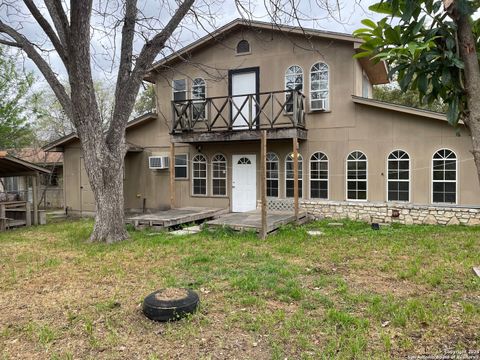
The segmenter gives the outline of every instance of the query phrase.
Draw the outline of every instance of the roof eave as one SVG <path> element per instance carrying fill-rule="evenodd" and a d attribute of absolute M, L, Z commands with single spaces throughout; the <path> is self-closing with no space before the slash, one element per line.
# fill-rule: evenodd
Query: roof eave
<path fill-rule="evenodd" d="M 46 152 L 64 152 L 64 146 L 68 143 L 78 138 L 77 133 L 72 133 L 43 146 L 42 149 Z M 132 120 L 127 123 L 126 130 L 139 126 L 149 121 L 157 119 L 157 113 L 153 111 L 144 114 Z"/>
<path fill-rule="evenodd" d="M 448 122 L 445 114 L 435 112 L 428 110 L 420 109 L 381 101 L 369 98 L 360 97 L 358 96 L 352 95 L 352 101 L 357 104 L 370 106 L 387 110 L 405 113 L 407 114 L 419 116 L 443 121 Z M 460 124 L 464 124 L 461 121 Z"/>

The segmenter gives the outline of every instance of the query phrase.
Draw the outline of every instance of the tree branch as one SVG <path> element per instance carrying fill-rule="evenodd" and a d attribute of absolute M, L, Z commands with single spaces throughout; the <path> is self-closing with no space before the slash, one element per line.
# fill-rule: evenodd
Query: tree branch
<path fill-rule="evenodd" d="M 71 100 L 64 87 L 58 79 L 48 63 L 46 62 L 36 50 L 33 44 L 23 35 L 0 20 L 0 33 L 4 33 L 12 38 L 18 45 L 36 65 L 43 75 L 51 87 L 58 99 L 64 111 L 69 118 L 72 119 L 72 109 Z"/>
<path fill-rule="evenodd" d="M 135 66 L 126 82 L 116 95 L 114 113 L 107 134 L 107 139 L 117 139 L 119 135 L 124 133 L 126 125 L 126 121 L 122 115 L 125 109 L 133 108 L 134 102 L 144 75 L 155 59 L 158 54 L 164 47 L 166 42 L 170 37 L 191 8 L 196 0 L 184 0 L 181 4 L 163 30 L 145 43 L 136 61 Z"/>
<path fill-rule="evenodd" d="M 132 61 L 133 43 L 135 32 L 135 28 L 137 12 L 137 0 L 127 0 L 125 6 L 125 13 L 124 22 L 122 30 L 122 38 L 119 68 L 115 94 L 116 98 L 120 98 L 120 93 L 124 85 L 128 80 L 132 67 Z"/>
<path fill-rule="evenodd" d="M 23 0 L 28 9 L 32 15 L 48 37 L 52 43 L 55 49 L 65 65 L 68 69 L 68 56 L 66 50 L 64 46 L 60 41 L 54 30 L 48 22 L 42 15 L 36 6 L 33 2 L 33 0 Z"/>
<path fill-rule="evenodd" d="M 21 48 L 21 45 L 15 42 L 5 40 L 1 39 L 0 40 L 0 44 L 1 44 L 12 47 L 16 47 Z"/>
<path fill-rule="evenodd" d="M 57 32 L 61 43 L 66 47 L 67 47 L 69 36 L 69 22 L 60 0 L 45 0 L 45 4 L 50 15 L 52 19 Z"/>

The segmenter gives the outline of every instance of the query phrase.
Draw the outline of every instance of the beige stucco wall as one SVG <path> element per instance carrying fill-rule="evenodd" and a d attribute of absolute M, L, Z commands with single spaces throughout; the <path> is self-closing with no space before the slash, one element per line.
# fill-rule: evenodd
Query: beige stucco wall
<path fill-rule="evenodd" d="M 148 169 L 148 156 L 152 154 L 169 153 L 169 129 L 171 118 L 171 79 L 188 78 L 190 88 L 192 78 L 203 77 L 207 84 L 207 97 L 228 95 L 228 70 L 256 66 L 260 67 L 260 92 L 284 89 L 284 71 L 292 64 L 300 65 L 304 71 L 304 88 L 307 93 L 307 118 L 308 139 L 300 143 L 300 152 L 304 159 L 303 176 L 304 180 L 303 187 L 304 198 L 308 199 L 309 192 L 308 171 L 308 158 L 316 151 L 323 151 L 329 157 L 329 200 L 336 201 L 345 201 L 345 175 L 346 157 L 351 151 L 359 150 L 365 153 L 368 159 L 368 201 L 384 202 L 386 198 L 386 158 L 391 151 L 399 149 L 409 152 L 411 160 L 411 202 L 417 204 L 431 204 L 431 159 L 434 152 L 441 148 L 448 148 L 456 152 L 459 161 L 458 174 L 458 204 L 469 206 L 480 205 L 480 188 L 470 150 L 471 140 L 466 129 L 461 129 L 459 137 L 445 121 L 353 103 L 351 95 L 362 95 L 363 70 L 352 57 L 354 53 L 353 44 L 348 42 L 316 39 L 307 40 L 294 34 L 290 37 L 269 31 L 253 32 L 247 31 L 228 36 L 221 42 L 191 54 L 190 62 L 172 65 L 170 69 L 158 75 L 156 83 L 158 119 L 127 130 L 127 141 L 145 148 L 144 153 L 130 153 L 126 155 L 125 188 L 125 208 L 142 210 L 144 198 L 146 209 L 162 209 L 170 207 L 169 170 L 152 171 Z M 232 154 L 256 154 L 258 172 L 260 168 L 259 141 L 255 142 L 201 143 L 202 151 L 210 161 L 215 153 L 223 153 L 228 160 L 227 197 L 205 197 L 191 196 L 191 163 L 189 170 L 189 180 L 176 180 L 176 206 L 205 206 L 230 208 Z M 64 171 L 66 193 L 65 202 L 70 209 L 93 209 L 92 203 L 86 204 L 88 188 L 84 171 L 80 176 L 80 152 L 78 143 L 73 143 L 65 147 L 65 162 Z M 325 61 L 330 67 L 330 112 L 308 112 L 309 67 L 319 61 Z M 285 194 L 284 159 L 292 149 L 291 140 L 277 140 L 268 142 L 268 151 L 274 151 L 280 157 L 280 192 L 282 198 Z M 251 55 L 235 56 L 235 45 L 243 37 L 251 43 Z M 176 153 L 188 153 L 190 161 L 197 152 L 196 145 L 176 145 Z M 211 194 L 211 164 L 208 169 L 209 194 Z M 83 181 L 84 190 L 81 197 L 79 189 Z M 257 175 L 257 189 L 261 188 Z"/>

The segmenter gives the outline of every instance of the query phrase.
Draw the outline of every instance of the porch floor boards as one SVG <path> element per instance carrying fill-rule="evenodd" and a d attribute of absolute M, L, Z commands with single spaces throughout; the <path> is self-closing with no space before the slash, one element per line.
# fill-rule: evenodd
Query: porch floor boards
<path fill-rule="evenodd" d="M 181 208 L 173 209 L 146 214 L 127 216 L 126 223 L 132 224 L 136 229 L 144 227 L 161 227 L 166 228 L 179 225 L 191 223 L 197 221 L 215 218 L 216 217 L 226 212 L 225 209 L 218 208 L 196 207 L 185 207 Z"/>
<path fill-rule="evenodd" d="M 238 231 L 247 230 L 254 230 L 257 232 L 261 232 L 261 211 L 257 210 L 253 211 L 240 213 L 229 213 L 221 216 L 216 219 L 205 222 L 208 227 L 228 227 Z M 267 216 L 267 233 L 273 232 L 283 225 L 295 222 L 295 214 L 291 211 L 268 211 Z M 299 221 L 303 223 L 306 219 L 307 213 L 303 211 L 300 211 L 299 216 Z"/>

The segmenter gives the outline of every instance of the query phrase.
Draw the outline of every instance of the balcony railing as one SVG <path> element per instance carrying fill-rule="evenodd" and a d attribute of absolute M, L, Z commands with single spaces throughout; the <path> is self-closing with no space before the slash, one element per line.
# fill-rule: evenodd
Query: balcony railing
<path fill-rule="evenodd" d="M 279 91 L 240 95 L 207 98 L 203 100 L 172 101 L 172 135 L 184 132 L 213 132 L 239 130 L 262 130 L 288 128 L 305 128 L 304 96 L 300 91 L 294 90 Z"/>

